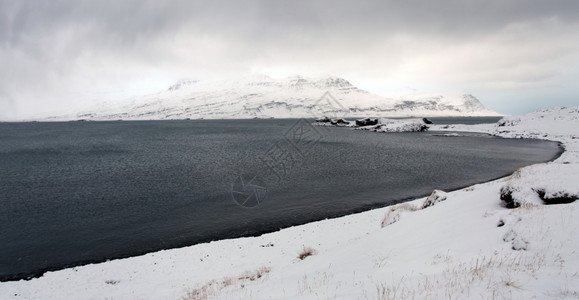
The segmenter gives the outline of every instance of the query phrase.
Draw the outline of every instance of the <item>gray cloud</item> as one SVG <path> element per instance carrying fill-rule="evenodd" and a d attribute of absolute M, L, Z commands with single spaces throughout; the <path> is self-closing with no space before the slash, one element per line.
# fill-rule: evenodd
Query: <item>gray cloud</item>
<path fill-rule="evenodd" d="M 226 32 L 238 34 L 281 33 L 293 30 L 303 30 L 325 33 L 340 31 L 360 33 L 364 31 L 389 33 L 396 32 L 428 32 L 455 35 L 470 35 L 482 32 L 492 32 L 506 24 L 553 17 L 565 22 L 575 22 L 579 6 L 578 1 L 543 1 L 539 0 L 525 1 L 417 1 L 284 1 L 133 1 L 58 1 L 30 1 L 8 2 L 3 5 L 4 19 L 7 26 L 3 27 L 12 37 L 11 41 L 16 41 L 24 33 L 38 33 L 49 34 L 62 27 L 91 24 L 102 33 L 110 37 L 133 41 L 143 35 L 165 35 L 179 27 L 188 25 L 191 29 L 212 34 Z"/>
<path fill-rule="evenodd" d="M 9 118 L 27 111 L 81 105 L 94 101 L 107 90 L 148 83 L 152 86 L 186 76 L 203 78 L 251 72 L 300 73 L 312 76 L 326 74 L 342 76 L 377 92 L 384 92 L 398 85 L 416 85 L 426 89 L 466 89 L 470 92 L 491 95 L 501 90 L 514 90 L 540 86 L 553 86 L 576 74 L 579 49 L 579 1 L 543 1 L 539 0 L 479 1 L 438 0 L 430 1 L 184 1 L 39 1 L 0 1 L 0 62 L 3 68 L 0 72 L 0 118 Z M 513 98 L 511 105 L 524 105 L 525 93 Z M 561 86 L 567 96 L 573 87 Z M 511 104 L 497 104 L 498 110 Z"/>

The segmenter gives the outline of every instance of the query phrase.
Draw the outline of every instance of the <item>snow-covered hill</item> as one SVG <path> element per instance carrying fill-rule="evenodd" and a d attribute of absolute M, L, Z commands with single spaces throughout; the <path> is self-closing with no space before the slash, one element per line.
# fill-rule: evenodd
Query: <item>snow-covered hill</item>
<path fill-rule="evenodd" d="M 402 116 L 495 116 L 500 114 L 486 108 L 472 95 L 456 94 L 429 96 L 412 96 L 394 99 L 381 97 L 358 88 L 343 78 L 329 77 L 315 80 L 299 76 L 277 79 L 262 75 L 254 75 L 234 80 L 214 81 L 203 81 L 181 80 L 163 92 L 134 98 L 121 102 L 104 102 L 80 113 L 49 118 L 53 120 L 72 120 L 76 119 L 97 120 L 110 120 L 123 119 L 127 120 L 152 119 L 205 119 L 282 118 L 317 117 L 328 115 L 333 117 Z"/>

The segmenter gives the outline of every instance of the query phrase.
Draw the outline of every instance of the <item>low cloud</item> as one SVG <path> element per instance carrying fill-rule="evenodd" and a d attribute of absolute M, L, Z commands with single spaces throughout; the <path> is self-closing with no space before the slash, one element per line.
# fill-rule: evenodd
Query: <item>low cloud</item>
<path fill-rule="evenodd" d="M 242 1 L 31 1 L 3 1 L 0 5 L 0 110 L 0 118 L 20 117 L 49 110 L 83 106 L 97 101 L 160 89 L 176 79 L 187 77 L 200 79 L 260 72 L 276 76 L 299 74 L 310 76 L 331 75 L 342 76 L 379 94 L 407 85 L 431 91 L 454 89 L 486 95 L 509 91 L 509 103 L 483 99 L 499 110 L 517 106 L 524 110 L 528 93 L 515 94 L 511 91 L 547 86 L 566 99 L 579 88 L 565 84 L 572 76 L 576 76 L 579 58 L 579 1 L 440 1 Z"/>

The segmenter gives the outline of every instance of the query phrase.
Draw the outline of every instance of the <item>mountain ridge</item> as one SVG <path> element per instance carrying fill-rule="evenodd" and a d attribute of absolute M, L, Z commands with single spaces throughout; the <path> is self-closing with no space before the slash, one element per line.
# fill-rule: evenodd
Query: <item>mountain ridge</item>
<path fill-rule="evenodd" d="M 206 119 L 292 118 L 329 116 L 334 117 L 399 117 L 422 116 L 500 116 L 500 114 L 484 107 L 477 98 L 469 94 L 460 93 L 424 96 L 416 95 L 393 98 L 383 97 L 358 88 L 345 79 L 338 77 L 328 77 L 313 79 L 297 75 L 281 79 L 277 79 L 264 75 L 253 75 L 235 79 L 210 81 L 183 79 L 170 86 L 165 90 L 157 93 L 134 97 L 124 102 L 102 102 L 82 112 L 48 118 L 52 120 L 119 120 Z"/>

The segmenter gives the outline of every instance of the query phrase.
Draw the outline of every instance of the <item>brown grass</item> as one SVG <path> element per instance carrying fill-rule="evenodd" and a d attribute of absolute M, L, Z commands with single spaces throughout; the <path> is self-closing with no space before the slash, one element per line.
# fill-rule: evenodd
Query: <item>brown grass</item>
<path fill-rule="evenodd" d="M 381 223 L 381 227 L 383 228 L 396 222 L 399 221 L 402 212 L 407 211 L 413 212 L 421 209 L 409 203 L 402 203 L 397 205 L 391 206 L 387 213 L 385 215 Z"/>
<path fill-rule="evenodd" d="M 313 255 L 317 254 L 317 251 L 314 249 L 310 247 L 304 247 L 300 253 L 298 254 L 298 258 L 301 260 L 303 260 L 308 257 Z"/>
<path fill-rule="evenodd" d="M 214 295 L 221 290 L 240 282 L 240 288 L 245 287 L 244 281 L 254 281 L 261 278 L 272 270 L 270 267 L 261 267 L 256 270 L 252 271 L 245 271 L 242 275 L 235 277 L 226 277 L 220 281 L 213 280 L 209 282 L 198 288 L 188 291 L 186 295 L 181 298 L 183 300 L 201 300 L 206 299 L 210 296 Z"/>

